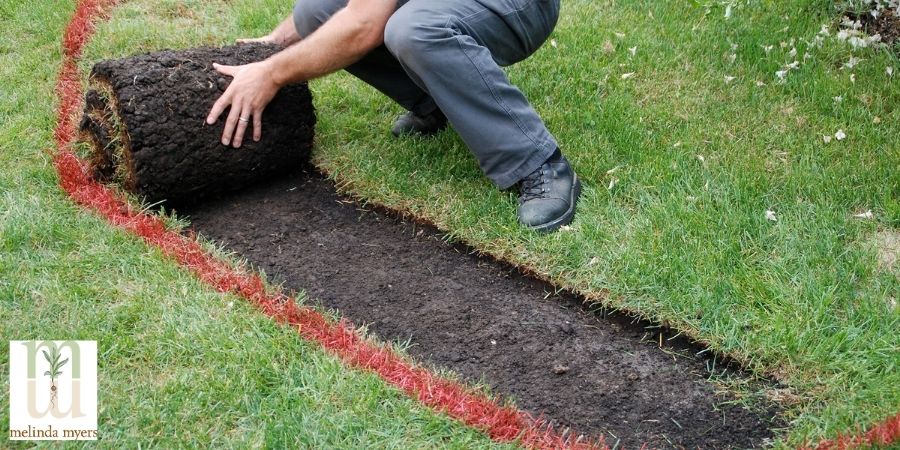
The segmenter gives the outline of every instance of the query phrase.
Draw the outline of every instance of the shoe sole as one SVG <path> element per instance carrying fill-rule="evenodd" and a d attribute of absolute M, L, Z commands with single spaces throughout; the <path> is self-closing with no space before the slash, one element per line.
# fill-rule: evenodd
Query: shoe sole
<path fill-rule="evenodd" d="M 560 217 L 552 221 L 542 224 L 528 227 L 529 229 L 543 233 L 555 231 L 561 227 L 569 224 L 573 221 L 576 209 L 577 203 L 580 197 L 581 189 L 581 183 L 576 174 L 574 174 L 574 180 L 573 187 L 570 192 L 570 208 Z"/>

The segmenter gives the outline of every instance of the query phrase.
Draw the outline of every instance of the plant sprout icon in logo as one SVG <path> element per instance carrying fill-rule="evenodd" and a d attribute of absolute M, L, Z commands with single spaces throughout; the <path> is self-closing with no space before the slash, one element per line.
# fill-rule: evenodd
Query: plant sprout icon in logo
<path fill-rule="evenodd" d="M 70 360 L 67 358 L 59 362 L 61 355 L 57 346 L 52 346 L 49 354 L 47 350 L 42 350 L 44 356 L 50 365 L 50 370 L 44 372 L 44 376 L 51 376 L 50 399 L 50 404 L 49 406 L 52 410 L 56 405 L 58 389 L 56 382 L 57 377 L 62 374 L 61 368 Z"/>

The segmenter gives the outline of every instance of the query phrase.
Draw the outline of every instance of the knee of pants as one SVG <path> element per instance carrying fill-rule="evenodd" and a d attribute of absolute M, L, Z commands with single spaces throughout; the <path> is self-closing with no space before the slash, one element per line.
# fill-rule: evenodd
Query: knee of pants
<path fill-rule="evenodd" d="M 384 35 L 384 43 L 388 50 L 399 60 L 408 65 L 415 66 L 428 63 L 436 57 L 440 57 L 434 50 L 438 40 L 447 39 L 454 34 L 453 30 L 446 25 L 446 17 L 441 24 L 440 19 L 436 20 L 428 16 L 427 11 L 420 11 L 406 7 L 400 9 L 390 17 L 386 25 Z"/>
<path fill-rule="evenodd" d="M 348 0 L 296 0 L 294 5 L 293 14 L 293 20 L 295 28 L 299 36 L 303 38 L 307 37 L 315 31 L 337 11 L 346 6 Z"/>

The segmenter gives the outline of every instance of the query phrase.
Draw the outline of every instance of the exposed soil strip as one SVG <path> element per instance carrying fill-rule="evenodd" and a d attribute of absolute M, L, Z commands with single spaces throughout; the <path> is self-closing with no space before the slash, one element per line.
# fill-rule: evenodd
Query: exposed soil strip
<path fill-rule="evenodd" d="M 184 50 L 166 50 L 99 62 L 92 68 L 80 130 L 84 139 L 92 148 L 91 162 L 95 178 L 105 182 L 111 181 L 151 202 L 166 200 L 193 201 L 207 194 L 239 189 L 258 180 L 270 178 L 307 161 L 311 150 L 316 119 L 307 83 L 292 84 L 281 88 L 266 108 L 265 132 L 259 142 L 250 138 L 253 128 L 249 125 L 240 152 L 219 142 L 230 109 L 226 109 L 219 121 L 211 127 L 204 122 L 209 109 L 230 83 L 230 78 L 222 76 L 211 66 L 215 62 L 230 65 L 240 65 L 262 60 L 281 50 L 278 45 L 244 44 L 219 48 L 202 47 Z"/>
<path fill-rule="evenodd" d="M 258 276 L 233 267 L 205 252 L 193 239 L 165 229 L 163 221 L 134 209 L 108 188 L 91 180 L 86 165 L 75 156 L 70 147 L 76 134 L 76 113 L 81 107 L 81 82 L 76 62 L 85 44 L 92 34 L 95 20 L 104 18 L 104 10 L 115 6 L 115 0 L 80 0 L 62 37 L 64 54 L 55 89 L 59 99 L 54 137 L 57 148 L 53 156 L 61 186 L 74 202 L 104 217 L 113 225 L 129 231 L 142 238 L 196 274 L 202 281 L 223 292 L 234 292 L 259 307 L 274 319 L 294 324 L 303 337 L 317 343 L 340 357 L 352 367 L 370 370 L 424 404 L 485 432 L 495 440 L 507 442 L 518 437 L 525 447 L 552 448 L 572 443 L 533 420 L 526 414 L 509 407 L 502 407 L 485 397 L 409 364 L 387 350 L 360 339 L 344 325 L 327 323 L 316 311 L 298 307 L 291 299 L 277 293 L 267 292 Z M 885 445 L 900 441 L 900 413 L 872 427 L 868 433 L 850 432 L 834 440 L 823 440 L 816 449 L 851 448 L 875 443 Z"/>
<path fill-rule="evenodd" d="M 711 385 L 705 382 L 708 371 L 723 372 L 722 363 L 693 355 L 704 350 L 681 339 L 669 339 L 676 334 L 620 315 L 599 316 L 585 311 L 578 297 L 552 294 L 554 287 L 523 277 L 513 269 L 469 254 L 468 249 L 447 245 L 436 230 L 363 209 L 337 195 L 332 185 L 317 175 L 299 174 L 179 212 L 189 216 L 194 230 L 227 246 L 291 289 L 305 288 L 310 297 L 387 340 L 411 343 L 410 355 L 463 375 L 470 383 L 482 380 L 535 415 L 545 415 L 558 427 L 568 427 L 591 436 L 605 436 L 607 443 L 634 448 L 645 442 L 654 447 L 752 448 L 761 446 L 772 434 L 769 429 L 774 410 L 758 415 L 739 406 L 719 404 L 730 398 L 717 398 Z"/>

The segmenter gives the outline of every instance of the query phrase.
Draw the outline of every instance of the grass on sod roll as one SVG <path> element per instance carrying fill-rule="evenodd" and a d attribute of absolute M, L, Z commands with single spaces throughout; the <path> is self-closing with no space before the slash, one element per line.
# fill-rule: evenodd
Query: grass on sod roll
<path fill-rule="evenodd" d="M 73 205 L 57 186 L 56 174 L 45 151 L 53 146 L 54 82 L 61 57 L 60 36 L 74 8 L 73 2 L 45 1 L 16 6 L 17 1 L 1 0 L 0 15 L 4 32 L 0 38 L 0 303 L 0 373 L 9 374 L 7 339 L 81 339 L 98 341 L 99 429 L 103 446 L 216 447 L 386 448 L 499 447 L 485 436 L 418 404 L 371 374 L 349 370 L 335 358 L 300 338 L 294 329 L 280 326 L 238 297 L 219 294 L 137 238 L 112 228 L 102 219 Z M 166 14 L 176 3 L 135 2 L 113 11 L 116 18 L 94 42 L 100 44 L 111 34 L 118 36 L 114 53 L 124 55 L 146 47 L 124 45 L 135 32 L 164 31 L 167 38 L 153 37 L 154 45 L 184 47 L 200 42 L 219 42 L 222 28 L 235 28 L 223 4 L 185 4 L 194 16 L 191 22 L 172 21 Z M 7 441 L 9 418 L 8 395 L 2 394 L 0 405 L 0 431 L 5 447 L 35 445 Z M 8 378 L 3 376 L 2 392 L 9 392 Z M 98 57 L 101 50 L 95 46 L 90 57 Z"/>
<path fill-rule="evenodd" d="M 898 56 L 887 49 L 856 48 L 837 38 L 840 8 L 829 0 L 665 2 L 566 0 L 553 38 L 533 58 L 509 69 L 510 78 L 530 97 L 586 184 L 575 224 L 560 233 L 544 236 L 523 230 L 515 223 L 515 194 L 496 191 L 484 178 L 459 138 L 450 130 L 432 139 L 392 139 L 387 130 L 400 109 L 369 87 L 342 73 L 312 83 L 319 115 L 316 162 L 358 196 L 433 220 L 453 237 L 531 269 L 589 297 L 669 323 L 787 384 L 784 390 L 746 393 L 774 397 L 785 403 L 790 426 L 781 445 L 794 444 L 874 422 L 900 410 L 900 324 L 898 267 L 884 251 L 900 231 L 900 97 Z M 370 377 L 349 371 L 237 301 L 224 314 L 222 299 L 146 247 L 69 204 L 56 189 L 53 169 L 41 150 L 50 147 L 59 34 L 73 6 L 44 0 L 26 8 L 0 2 L 6 34 L 2 37 L 2 128 L 0 294 L 5 334 L 17 339 L 42 338 L 56 330 L 111 346 L 101 369 L 101 428 L 114 437 L 174 442 L 166 429 L 209 431 L 190 435 L 200 443 L 211 434 L 230 444 L 268 439 L 337 444 L 380 441 L 418 446 L 485 443 L 481 438 L 412 404 Z M 87 48 L 82 73 L 96 60 L 163 48 L 230 43 L 235 38 L 263 35 L 290 12 L 290 1 L 162 1 L 134 0 L 117 7 Z M 221 339 L 229 344 L 222 375 L 197 362 L 199 353 L 218 353 Z M 231 379 L 254 380 L 249 390 Z"/>

